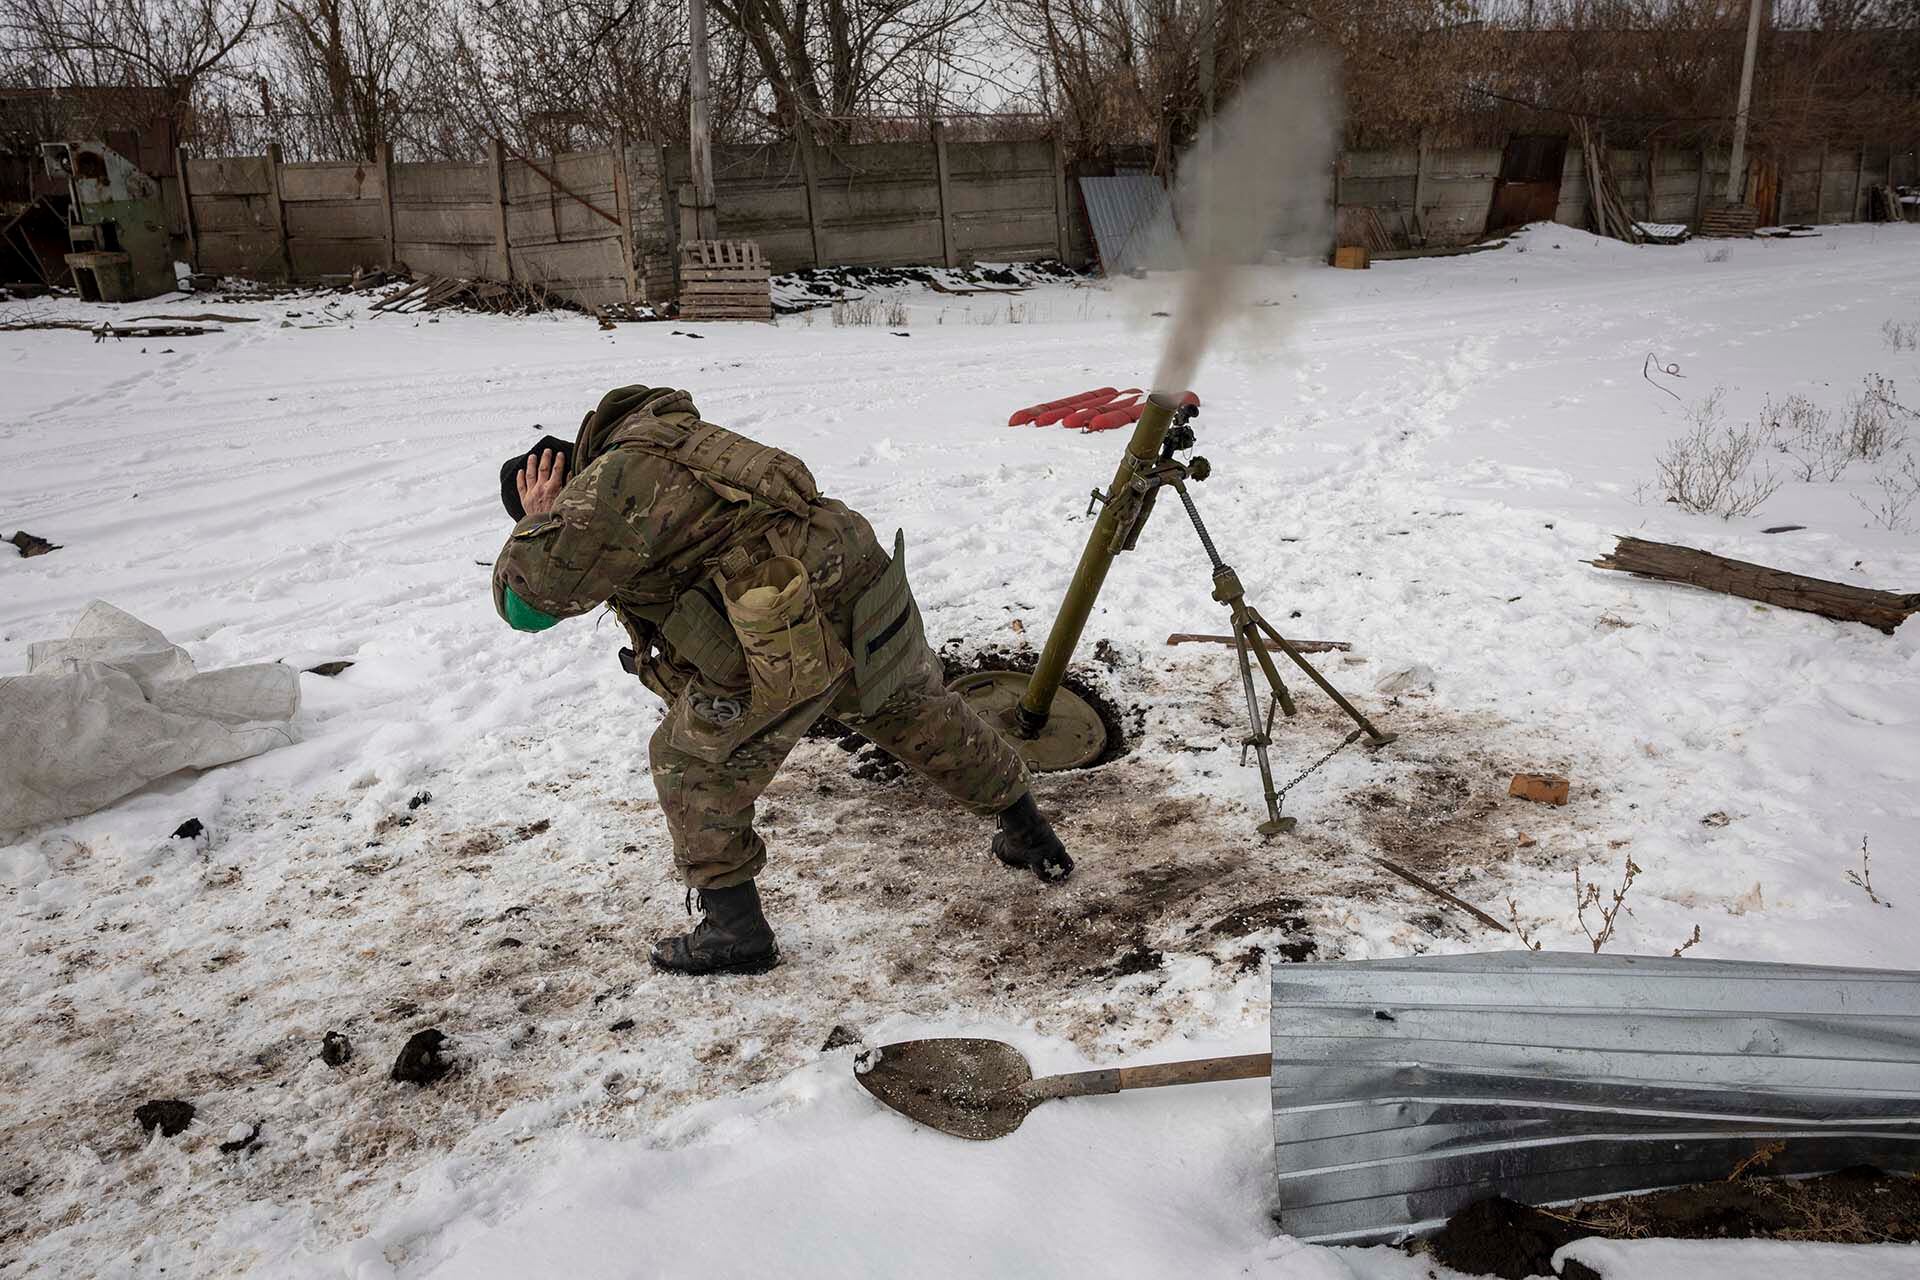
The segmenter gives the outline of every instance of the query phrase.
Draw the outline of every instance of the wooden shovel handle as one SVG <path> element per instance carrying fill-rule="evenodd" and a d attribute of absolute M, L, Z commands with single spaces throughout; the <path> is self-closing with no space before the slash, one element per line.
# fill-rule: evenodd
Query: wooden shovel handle
<path fill-rule="evenodd" d="M 1268 1077 L 1271 1070 L 1271 1056 L 1268 1052 L 1245 1055 L 1155 1064 L 1126 1068 L 1111 1068 L 1037 1078 L 1023 1088 L 1023 1092 L 1036 1100 L 1115 1093 L 1126 1090 Z"/>

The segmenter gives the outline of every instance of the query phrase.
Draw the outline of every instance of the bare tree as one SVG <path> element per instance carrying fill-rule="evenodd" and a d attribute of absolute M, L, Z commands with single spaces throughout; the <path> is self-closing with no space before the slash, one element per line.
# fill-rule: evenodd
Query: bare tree
<path fill-rule="evenodd" d="M 176 125 L 185 128 L 196 96 L 209 88 L 212 79 L 231 72 L 243 48 L 259 29 L 260 0 L 5 0 L 0 5 L 0 40 L 19 61 L 35 65 L 44 83 L 69 86 L 150 86 L 166 90 Z"/>
<path fill-rule="evenodd" d="M 277 0 L 276 66 L 283 71 L 280 110 L 298 119 L 306 151 L 338 158 L 373 160 L 380 145 L 393 143 L 403 127 L 402 118 L 426 93 L 433 75 L 429 36 L 439 9 L 420 0 Z"/>
<path fill-rule="evenodd" d="M 855 116 L 926 112 L 930 89 L 947 83 L 939 70 L 951 66 L 962 75 L 960 41 L 985 9 L 986 0 L 713 0 L 714 11 L 753 53 L 769 89 L 775 118 L 786 129 L 801 129 L 830 141 L 847 138 Z"/>

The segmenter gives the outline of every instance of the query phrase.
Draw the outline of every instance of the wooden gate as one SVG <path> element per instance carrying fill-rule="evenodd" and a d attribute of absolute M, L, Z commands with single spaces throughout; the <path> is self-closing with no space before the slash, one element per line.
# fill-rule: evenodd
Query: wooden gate
<path fill-rule="evenodd" d="M 1558 207 L 1567 143 L 1566 135 L 1516 135 L 1509 138 L 1503 153 L 1500 174 L 1495 186 L 1486 227 L 1489 233 L 1505 228 L 1552 220 Z"/>

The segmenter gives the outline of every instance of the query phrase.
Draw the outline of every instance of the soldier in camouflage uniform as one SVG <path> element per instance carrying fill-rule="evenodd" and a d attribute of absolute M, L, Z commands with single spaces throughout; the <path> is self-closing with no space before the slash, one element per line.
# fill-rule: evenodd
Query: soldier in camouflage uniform
<path fill-rule="evenodd" d="M 704 916 L 691 932 L 656 943 L 651 958 L 661 968 L 685 973 L 760 972 L 778 959 L 753 881 L 766 862 L 765 844 L 752 827 L 755 803 L 806 729 L 824 713 L 849 724 L 973 810 L 998 820 L 991 848 L 1001 861 L 1052 882 L 1066 878 L 1073 865 L 1032 799 L 1022 761 L 1005 740 L 944 685 L 941 663 L 928 646 L 905 577 L 903 538 L 888 556 L 861 515 L 820 493 L 799 459 L 701 421 L 688 392 L 632 385 L 607 393 L 571 445 L 552 437 L 502 467 L 502 500 L 517 521 L 492 575 L 495 607 L 516 630 L 537 631 L 606 603 L 624 624 L 632 646 L 621 651 L 621 664 L 670 706 L 649 744 L 651 769 L 681 875 L 700 898 Z"/>

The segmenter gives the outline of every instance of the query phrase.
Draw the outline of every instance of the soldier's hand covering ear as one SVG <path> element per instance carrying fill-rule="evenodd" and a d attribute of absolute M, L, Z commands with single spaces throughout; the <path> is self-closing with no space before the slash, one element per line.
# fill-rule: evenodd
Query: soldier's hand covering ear
<path fill-rule="evenodd" d="M 545 449 L 537 457 L 529 454 L 524 468 L 516 478 L 516 488 L 526 515 L 541 515 L 551 511 L 566 482 L 567 459 L 551 449 Z"/>

